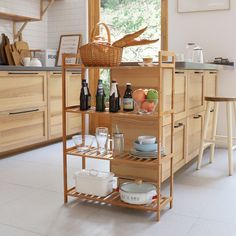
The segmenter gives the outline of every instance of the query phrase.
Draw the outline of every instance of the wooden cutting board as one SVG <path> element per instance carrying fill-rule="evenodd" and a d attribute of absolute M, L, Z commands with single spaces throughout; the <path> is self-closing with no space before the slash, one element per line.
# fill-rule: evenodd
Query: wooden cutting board
<path fill-rule="evenodd" d="M 5 40 L 6 39 L 5 51 L 8 64 L 9 65 L 15 65 L 12 57 L 11 48 L 10 42 L 8 37 L 6 36 Z"/>
<path fill-rule="evenodd" d="M 22 34 L 20 34 L 19 39 L 19 41 L 15 42 L 15 46 L 18 52 L 20 53 L 22 49 L 23 50 L 29 50 L 29 46 L 28 43 L 23 41 L 22 38 Z"/>
<path fill-rule="evenodd" d="M 22 64 L 22 62 L 21 57 L 14 44 L 12 44 L 11 47 L 11 52 L 14 63 L 16 66 L 21 66 Z"/>
<path fill-rule="evenodd" d="M 2 34 L 2 41 L 0 47 L 0 54 L 1 60 L 3 65 L 7 65 L 8 64 L 5 52 L 6 39 L 6 35 L 4 34 Z"/>

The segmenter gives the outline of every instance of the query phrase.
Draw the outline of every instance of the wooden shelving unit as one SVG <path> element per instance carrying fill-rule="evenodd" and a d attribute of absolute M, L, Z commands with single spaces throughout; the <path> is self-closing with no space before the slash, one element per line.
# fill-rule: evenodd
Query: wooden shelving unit
<path fill-rule="evenodd" d="M 147 211 L 156 212 L 157 214 L 157 221 L 160 220 L 160 211 L 169 204 L 172 209 L 173 197 L 173 145 L 174 123 L 174 88 L 175 66 L 175 54 L 171 52 L 159 51 L 159 57 L 160 61 L 158 66 L 145 68 L 145 70 L 152 70 L 156 77 L 155 86 L 159 92 L 159 96 L 158 111 L 151 115 L 140 115 L 134 112 L 123 112 L 113 113 L 105 112 L 101 113 L 97 112 L 93 109 L 81 112 L 79 106 L 68 107 L 66 101 L 67 96 L 66 91 L 66 73 L 67 69 L 76 68 L 80 68 L 82 72 L 82 78 L 85 78 L 85 71 L 91 69 L 91 67 L 85 67 L 82 65 L 66 65 L 66 59 L 72 57 L 79 58 L 79 55 L 67 54 L 63 55 L 63 62 L 62 71 L 63 79 L 62 83 L 63 105 L 63 154 L 64 186 L 64 202 L 68 203 L 68 196 L 90 201 L 95 202 L 99 202 L 113 205 Z M 112 150 L 103 156 L 98 153 L 96 148 L 92 148 L 91 150 L 82 153 L 77 150 L 76 147 L 67 148 L 66 118 L 68 113 L 80 113 L 82 117 L 82 135 L 85 135 L 85 116 L 94 117 L 102 115 L 111 118 L 110 131 L 112 130 L 112 119 L 117 118 L 126 120 L 131 117 L 135 121 L 143 122 L 144 127 L 145 125 L 145 121 L 155 121 L 153 129 L 156 135 L 158 143 L 158 150 L 161 150 L 162 137 L 163 119 L 166 116 L 170 117 L 171 132 L 171 136 L 170 140 L 171 144 L 171 148 L 170 153 L 163 155 L 159 151 L 156 158 L 152 159 L 141 159 L 132 155 L 127 150 L 123 155 L 113 156 Z M 82 168 L 86 169 L 86 159 L 89 158 L 100 160 L 106 160 L 116 164 L 137 165 L 145 166 L 148 168 L 155 168 L 158 177 L 156 182 L 154 183 L 157 187 L 158 196 L 150 205 L 133 205 L 122 202 L 119 197 L 119 193 L 116 189 L 112 193 L 105 197 L 100 197 L 79 193 L 77 193 L 74 186 L 69 188 L 68 186 L 67 173 L 67 159 L 69 155 L 76 156 L 82 160 Z M 163 196 L 161 193 L 161 169 L 162 163 L 167 161 L 170 163 L 170 175 L 169 182 L 170 192 L 168 196 Z M 163 109 L 163 87 L 165 74 L 164 71 L 166 69 L 171 72 L 171 89 L 169 109 Z M 121 67 L 104 68 L 112 70 L 116 69 L 117 70 L 128 69 L 133 70 L 142 69 L 142 67 L 136 66 L 119 66 Z M 127 176 L 118 176 L 116 177 L 124 179 Z M 168 57 L 172 61 L 165 61 Z M 126 179 L 130 179 L 128 175 Z"/>

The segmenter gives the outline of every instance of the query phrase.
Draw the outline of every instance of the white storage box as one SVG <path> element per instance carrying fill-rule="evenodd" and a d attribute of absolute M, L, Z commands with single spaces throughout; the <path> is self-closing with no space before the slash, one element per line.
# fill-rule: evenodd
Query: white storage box
<path fill-rule="evenodd" d="M 57 50 L 53 49 L 47 49 L 41 52 L 36 52 L 35 57 L 36 57 L 41 61 L 43 66 L 50 67 L 55 67 L 56 63 L 57 54 Z"/>
<path fill-rule="evenodd" d="M 87 194 L 103 197 L 108 195 L 109 194 L 113 191 L 113 180 L 114 174 L 110 172 L 102 172 L 94 170 L 82 170 L 80 171 L 75 173 L 75 177 L 76 189 L 77 192 Z"/>

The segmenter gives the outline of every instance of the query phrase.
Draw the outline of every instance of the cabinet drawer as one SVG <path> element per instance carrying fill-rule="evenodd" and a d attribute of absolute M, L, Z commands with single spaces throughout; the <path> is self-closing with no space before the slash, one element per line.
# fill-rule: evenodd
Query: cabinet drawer
<path fill-rule="evenodd" d="M 46 73 L 42 72 L 9 72 L 5 74 L 0 74 L 0 111 L 11 110 L 22 108 L 43 106 L 46 105 L 47 100 L 46 79 Z"/>
<path fill-rule="evenodd" d="M 186 119 L 183 119 L 176 122 L 175 123 L 174 128 L 173 147 L 174 158 L 173 159 L 173 166 L 174 172 L 175 172 L 182 167 L 185 163 L 186 152 L 185 148 L 186 138 L 186 123 L 187 125 Z M 170 176 L 170 162 L 164 162 L 162 165 L 162 182 Z M 165 141 L 168 146 L 166 146 L 167 152 L 171 153 L 170 152 L 171 134 L 170 130 L 170 126 L 167 126 L 164 133 L 163 132 Z"/>
<path fill-rule="evenodd" d="M 187 97 L 187 73 L 184 71 L 176 71 L 175 76 L 175 85 L 174 100 L 174 111 L 175 119 L 176 121 L 184 118 L 185 116 L 186 118 L 187 109 L 187 105 L 186 101 Z"/>
<path fill-rule="evenodd" d="M 187 124 L 188 128 L 187 129 L 187 147 L 188 151 L 187 162 L 191 160 L 198 155 L 199 151 L 201 138 L 202 134 L 203 125 L 204 117 L 204 112 L 202 112 L 188 117 Z"/>
<path fill-rule="evenodd" d="M 187 97 L 188 109 L 188 115 L 192 115 L 196 113 L 200 112 L 204 110 L 204 72 L 198 71 L 190 71 L 188 75 L 188 93 Z"/>
<path fill-rule="evenodd" d="M 8 112 L 0 112 L 0 122 L 1 123 L 0 130 L 0 152 L 11 150 L 43 141 L 47 141 L 47 110 L 44 106 L 39 108 L 34 108 L 22 110 L 16 110 Z"/>

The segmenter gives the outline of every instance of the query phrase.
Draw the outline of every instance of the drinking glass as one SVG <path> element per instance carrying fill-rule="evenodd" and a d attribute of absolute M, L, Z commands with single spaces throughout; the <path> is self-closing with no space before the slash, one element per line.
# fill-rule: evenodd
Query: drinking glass
<path fill-rule="evenodd" d="M 96 130 L 96 138 L 98 146 L 98 151 L 99 149 L 100 154 L 105 154 L 106 152 L 106 146 L 108 138 L 108 128 L 104 127 L 97 127 Z"/>

